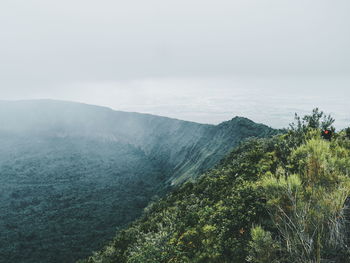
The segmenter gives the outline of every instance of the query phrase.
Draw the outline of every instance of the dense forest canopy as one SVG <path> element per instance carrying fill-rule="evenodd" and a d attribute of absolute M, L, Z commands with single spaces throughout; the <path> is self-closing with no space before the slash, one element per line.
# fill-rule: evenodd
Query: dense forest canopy
<path fill-rule="evenodd" d="M 97 250 L 114 237 L 116 231 L 139 217 L 149 202 L 165 194 L 172 186 L 193 178 L 214 165 L 243 139 L 253 136 L 265 137 L 278 132 L 262 124 L 257 124 L 247 119 L 238 117 L 218 125 L 207 125 L 144 114 L 121 112 L 102 107 L 76 103 L 46 100 L 34 101 L 0 102 L 0 262 L 9 263 L 72 262 L 90 255 L 92 250 Z"/>
<path fill-rule="evenodd" d="M 282 134 L 266 139 L 251 139 L 242 143 L 236 148 L 214 169 L 207 172 L 194 182 L 186 182 L 164 198 L 149 205 L 141 218 L 133 223 L 127 228 L 117 233 L 116 237 L 103 250 L 96 252 L 89 258 L 79 262 L 94 263 L 98 262 L 139 263 L 169 262 L 238 263 L 242 262 L 265 263 L 291 263 L 350 262 L 350 232 L 348 202 L 350 190 L 350 134 L 349 129 L 335 133 L 332 118 L 316 109 L 311 114 L 302 118 L 296 115 L 296 121 Z M 320 134 L 325 129 L 333 132 L 332 138 L 326 139 Z"/>

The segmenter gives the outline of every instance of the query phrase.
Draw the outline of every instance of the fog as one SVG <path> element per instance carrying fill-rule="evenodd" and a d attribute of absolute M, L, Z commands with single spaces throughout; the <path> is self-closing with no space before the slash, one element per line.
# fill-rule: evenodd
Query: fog
<path fill-rule="evenodd" d="M 143 112 L 206 123 L 218 123 L 238 115 L 277 127 L 284 127 L 292 120 L 294 112 L 305 113 L 317 106 L 335 116 L 339 127 L 349 126 L 350 121 L 348 104 L 350 77 L 350 37 L 349 30 L 350 20 L 348 13 L 350 2 L 345 0 L 315 0 L 305 1 L 255 0 L 217 1 L 199 0 L 101 1 L 64 0 L 60 1 L 28 0 L 3 0 L 0 4 L 0 99 L 9 100 L 46 98 L 75 101 L 107 106 L 117 110 Z"/>

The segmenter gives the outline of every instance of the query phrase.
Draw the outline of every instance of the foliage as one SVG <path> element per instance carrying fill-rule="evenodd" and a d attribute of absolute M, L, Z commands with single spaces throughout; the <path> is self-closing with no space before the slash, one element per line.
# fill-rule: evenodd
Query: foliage
<path fill-rule="evenodd" d="M 248 250 L 248 243 L 250 238 L 249 225 L 259 222 L 263 218 L 267 219 L 268 215 L 264 209 L 264 200 L 258 197 L 258 192 L 254 190 L 254 183 L 257 178 L 255 174 L 259 169 L 259 161 L 264 157 L 266 149 L 269 145 L 264 140 L 258 139 L 252 139 L 239 147 L 215 169 L 209 172 L 200 178 L 194 183 L 188 182 L 175 190 L 165 198 L 149 206 L 143 217 L 118 234 L 111 244 L 93 255 L 87 262 L 147 262 L 146 259 L 151 258 L 149 261 L 158 262 L 241 262 L 245 260 Z M 113 253 L 106 253 L 106 251 L 113 251 Z"/>
<path fill-rule="evenodd" d="M 346 135 L 347 138 L 350 139 L 350 127 L 349 127 L 345 129 Z"/>
<path fill-rule="evenodd" d="M 331 125 L 333 124 L 335 120 L 330 116 L 332 115 L 326 115 L 323 111 L 319 111 L 319 109 L 315 108 L 310 115 L 306 115 L 303 117 L 301 117 L 296 114 L 295 115 L 295 122 L 291 123 L 289 128 L 293 131 L 303 132 L 304 134 L 310 129 L 326 129 L 335 128 Z"/>
<path fill-rule="evenodd" d="M 342 262 L 347 246 L 345 233 L 346 225 L 344 214 L 346 207 L 345 203 L 350 191 L 350 182 L 348 176 L 342 172 L 350 167 L 348 152 L 342 147 L 338 145 L 331 146 L 329 142 L 315 137 L 294 150 L 291 155 L 291 162 L 295 167 L 288 170 L 297 170 L 298 174 L 287 175 L 287 171 L 281 175 L 264 178 L 261 183 L 268 201 L 267 206 L 280 236 L 280 240 L 285 249 L 284 253 L 289 262 L 319 262 L 323 259 L 331 257 L 338 262 Z"/>
<path fill-rule="evenodd" d="M 206 173 L 194 182 L 188 182 L 174 189 L 172 193 L 149 206 L 141 218 L 119 233 L 109 245 L 89 258 L 80 262 L 107 262 L 129 263 L 138 262 L 197 262 L 224 263 L 228 262 L 279 263 L 301 262 L 305 263 L 332 262 L 350 262 L 349 253 L 349 214 L 347 210 L 347 199 L 350 188 L 348 173 L 349 167 L 350 142 L 344 131 L 337 134 L 331 142 L 321 139 L 320 130 L 332 124 L 333 120 L 316 109 L 312 114 L 301 119 L 286 132 L 268 139 L 251 139 L 239 145 L 214 169 Z"/>
<path fill-rule="evenodd" d="M 170 185 L 195 177 L 213 166 L 240 141 L 251 136 L 262 137 L 277 133 L 274 129 L 239 117 L 219 125 L 200 124 L 144 114 L 118 112 L 105 108 L 68 102 L 46 101 L 26 101 L 24 102 L 0 102 L 0 194 L 0 262 L 31 263 L 48 262 L 52 263 L 72 262 L 90 255 L 92 251 L 101 249 L 106 242 L 113 239 L 116 231 L 141 216 L 143 210 L 149 202 L 163 196 L 171 187 Z M 131 240 L 140 237 L 128 254 L 136 261 L 142 262 L 147 257 L 167 248 L 166 238 L 161 231 L 153 235 L 149 234 L 143 237 L 136 233 L 126 237 Z M 206 236 L 213 231 L 209 226 L 201 230 Z M 163 260 L 163 254 L 149 261 Z M 106 253 L 112 255 L 115 249 L 111 247 Z M 143 246 L 144 240 L 153 245 Z M 160 225 L 156 226 L 160 229 L 165 229 Z"/>
<path fill-rule="evenodd" d="M 140 212 L 147 204 L 155 193 L 162 193 L 157 187 L 164 184 L 165 178 L 155 162 L 145 156 L 143 152 L 129 145 L 66 138 L 58 139 L 42 140 L 34 146 L 23 141 L 18 147 L 5 148 L 9 156 L 2 156 L 0 163 L 1 178 L 0 193 L 1 197 L 0 202 L 1 217 L 0 224 L 0 262 L 74 262 L 77 258 L 81 257 L 102 246 L 103 242 L 113 237 L 117 226 L 121 227 L 140 216 Z M 142 172 L 147 171 L 147 178 Z"/>
<path fill-rule="evenodd" d="M 265 231 L 261 226 L 256 226 L 251 229 L 251 239 L 252 239 L 249 243 L 250 250 L 249 251 L 249 255 L 247 259 L 248 262 L 265 263 L 274 263 L 281 262 L 276 258 L 278 257 L 279 245 L 274 239 L 273 241 L 272 235 L 269 231 Z"/>

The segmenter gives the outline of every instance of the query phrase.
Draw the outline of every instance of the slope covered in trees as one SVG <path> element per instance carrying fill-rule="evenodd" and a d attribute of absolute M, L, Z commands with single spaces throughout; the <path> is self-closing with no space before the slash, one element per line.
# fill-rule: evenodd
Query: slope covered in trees
<path fill-rule="evenodd" d="M 321 138 L 321 129 L 332 129 L 332 118 L 315 109 L 312 115 L 302 118 L 296 117 L 296 122 L 283 134 L 267 139 L 252 139 L 239 145 L 214 169 L 204 174 L 196 182 L 187 182 L 162 199 L 149 205 L 141 218 L 117 234 L 113 241 L 102 250 L 94 253 L 90 258 L 80 261 L 89 263 L 104 262 L 133 263 L 176 262 L 241 263 L 245 262 L 264 263 L 291 263 L 350 262 L 350 233 L 348 203 L 348 198 L 350 191 L 350 179 L 348 174 L 350 167 L 350 130 L 335 133 L 331 141 Z"/>
<path fill-rule="evenodd" d="M 0 262 L 32 263 L 47 262 L 73 262 L 78 259 L 89 255 L 91 251 L 99 249 L 114 236 L 117 229 L 137 218 L 151 200 L 166 193 L 170 186 L 193 177 L 214 165 L 240 141 L 251 136 L 263 137 L 277 132 L 267 126 L 258 124 L 244 118 L 237 118 L 216 126 L 188 122 L 144 114 L 120 112 L 106 108 L 76 103 L 43 100 L 43 101 L 0 102 Z"/>

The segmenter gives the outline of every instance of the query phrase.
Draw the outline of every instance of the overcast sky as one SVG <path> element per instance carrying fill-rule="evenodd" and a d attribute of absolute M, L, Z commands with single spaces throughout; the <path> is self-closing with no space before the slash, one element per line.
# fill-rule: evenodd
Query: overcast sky
<path fill-rule="evenodd" d="M 350 0 L 177 0 L 59 0 L 0 0 L 0 99 L 33 99 L 46 98 L 70 100 L 107 106 L 120 110 L 144 112 L 207 123 L 217 123 L 239 115 L 277 127 L 285 126 L 293 118 L 293 112 L 305 113 L 318 106 L 336 117 L 341 128 L 350 124 L 350 29 Z"/>

